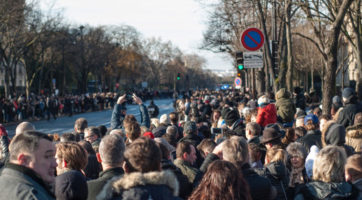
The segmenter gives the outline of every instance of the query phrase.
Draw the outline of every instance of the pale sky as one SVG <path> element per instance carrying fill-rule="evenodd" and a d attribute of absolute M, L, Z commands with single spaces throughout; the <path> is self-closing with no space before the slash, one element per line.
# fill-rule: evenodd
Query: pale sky
<path fill-rule="evenodd" d="M 144 38 L 148 38 L 153 37 L 160 38 L 164 41 L 171 41 L 174 45 L 178 47 L 185 53 L 195 53 L 207 59 L 207 68 L 212 69 L 232 69 L 231 58 L 221 54 L 216 54 L 198 49 L 202 41 L 203 37 L 202 33 L 207 30 L 205 23 L 207 19 L 206 11 L 194 0 L 39 0 L 43 9 L 48 11 L 50 6 L 54 10 L 63 10 L 61 12 L 68 23 L 81 25 L 82 24 L 87 24 L 95 26 L 100 25 L 129 25 L 134 27 L 141 33 Z"/>

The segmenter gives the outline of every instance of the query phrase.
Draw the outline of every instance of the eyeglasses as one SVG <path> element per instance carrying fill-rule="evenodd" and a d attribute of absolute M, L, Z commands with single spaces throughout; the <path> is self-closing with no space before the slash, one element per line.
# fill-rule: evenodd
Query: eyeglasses
<path fill-rule="evenodd" d="M 94 137 L 96 135 L 94 134 L 90 135 L 86 137 L 84 138 L 86 139 L 90 139 Z"/>

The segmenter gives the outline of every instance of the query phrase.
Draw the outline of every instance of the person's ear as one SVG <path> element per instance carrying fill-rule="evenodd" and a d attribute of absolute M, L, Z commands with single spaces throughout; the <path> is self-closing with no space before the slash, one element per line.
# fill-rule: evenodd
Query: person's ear
<path fill-rule="evenodd" d="M 183 160 L 187 160 L 188 156 L 187 152 L 184 152 L 182 156 Z"/>
<path fill-rule="evenodd" d="M 67 168 L 68 163 L 66 163 L 68 162 L 63 159 L 62 162 L 62 166 L 63 168 Z"/>
<path fill-rule="evenodd" d="M 102 163 L 102 161 L 99 153 L 97 151 L 96 155 L 97 161 L 100 163 Z"/>
<path fill-rule="evenodd" d="M 17 158 L 17 160 L 18 164 L 24 166 L 28 166 L 31 160 L 31 157 L 30 156 L 23 153 L 20 153 Z"/>
<path fill-rule="evenodd" d="M 130 170 L 127 164 L 125 163 L 127 162 L 123 162 L 123 169 L 126 174 L 130 173 Z"/>

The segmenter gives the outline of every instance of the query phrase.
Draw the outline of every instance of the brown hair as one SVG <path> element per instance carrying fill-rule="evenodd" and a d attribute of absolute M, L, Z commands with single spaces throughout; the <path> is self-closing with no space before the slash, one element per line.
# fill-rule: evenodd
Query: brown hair
<path fill-rule="evenodd" d="M 362 155 L 360 154 L 356 154 L 349 157 L 348 158 L 345 167 L 345 171 L 351 176 L 352 180 L 357 180 L 362 178 Z"/>
<path fill-rule="evenodd" d="M 251 200 L 251 196 L 249 191 L 249 187 L 242 174 L 231 162 L 218 160 L 213 162 L 208 168 L 206 173 L 198 186 L 193 192 L 188 200 L 222 200 Z"/>
<path fill-rule="evenodd" d="M 134 121 L 132 121 L 125 127 L 125 131 L 128 138 L 133 141 L 139 137 L 140 137 L 141 133 L 141 131 L 140 127 L 138 123 Z"/>
<path fill-rule="evenodd" d="M 133 141 L 129 146 L 128 145 L 124 154 L 126 168 L 127 168 L 129 172 L 139 172 L 144 173 L 152 171 L 158 171 L 160 170 L 161 160 L 161 152 L 155 141 L 151 139 L 145 137 L 141 137 Z"/>
<path fill-rule="evenodd" d="M 75 142 L 61 142 L 56 145 L 56 155 L 58 159 L 63 160 L 67 162 L 67 168 L 70 169 L 75 170 L 79 170 L 79 171 L 85 168 L 88 162 L 88 154 L 84 148 L 79 144 Z"/>
<path fill-rule="evenodd" d="M 189 142 L 185 141 L 181 141 L 177 144 L 176 153 L 176 157 L 178 158 L 182 158 L 184 153 L 190 154 L 191 152 L 191 145 L 193 145 Z"/>
<path fill-rule="evenodd" d="M 75 122 L 75 126 L 74 124 L 75 129 L 76 129 L 82 132 L 88 127 L 88 123 L 86 119 L 84 118 L 78 118 Z"/>
<path fill-rule="evenodd" d="M 354 125 L 361 124 L 362 122 L 362 112 L 360 112 L 356 114 L 354 120 Z"/>
<path fill-rule="evenodd" d="M 169 115 L 170 121 L 174 124 L 176 124 L 178 121 L 178 114 L 175 112 L 171 112 Z"/>
<path fill-rule="evenodd" d="M 287 162 L 287 152 L 283 149 L 277 147 L 273 147 L 269 149 L 268 149 L 266 153 L 266 158 L 271 162 L 275 162 L 282 161 L 285 165 Z"/>
<path fill-rule="evenodd" d="M 134 115 L 126 115 L 123 121 L 123 127 L 126 128 L 127 128 L 128 125 L 132 122 L 137 122 L 137 121 Z"/>
<path fill-rule="evenodd" d="M 294 142 L 295 132 L 293 128 L 285 128 L 285 136 L 282 140 L 282 143 L 286 146 L 293 142 Z"/>
<path fill-rule="evenodd" d="M 319 123 L 315 124 L 314 124 L 312 120 L 308 120 L 307 122 L 308 123 L 304 125 L 305 129 L 308 131 L 313 130 L 317 130 L 319 127 Z"/>

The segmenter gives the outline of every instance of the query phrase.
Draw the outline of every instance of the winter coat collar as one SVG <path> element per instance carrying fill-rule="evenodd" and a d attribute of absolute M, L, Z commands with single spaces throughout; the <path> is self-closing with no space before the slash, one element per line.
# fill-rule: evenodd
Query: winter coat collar
<path fill-rule="evenodd" d="M 358 124 L 356 125 L 347 127 L 346 132 L 346 137 L 353 138 L 362 138 L 362 124 Z"/>
<path fill-rule="evenodd" d="M 106 178 L 110 177 L 117 176 L 124 174 L 124 169 L 123 171 L 122 167 L 114 167 L 116 168 L 111 168 L 101 172 L 99 175 L 99 177 Z"/>
<path fill-rule="evenodd" d="M 307 184 L 306 187 L 307 190 L 302 191 L 303 194 L 305 198 L 311 199 L 315 198 L 322 199 L 330 198 L 335 199 L 350 198 L 350 197 L 355 195 L 356 191 L 353 191 L 352 185 L 346 182 L 334 183 L 327 183 L 318 181 L 314 181 Z"/>
<path fill-rule="evenodd" d="M 102 191 L 97 197 L 97 199 L 105 199 L 114 193 L 120 193 L 124 190 L 128 190 L 134 187 L 140 186 L 151 185 L 165 185 L 169 187 L 172 191 L 174 196 L 178 196 L 179 188 L 179 184 L 176 177 L 172 171 L 167 170 L 163 171 L 157 171 L 145 173 L 135 172 L 129 174 L 125 174 L 125 175 L 121 177 L 111 181 L 106 184 Z"/>

